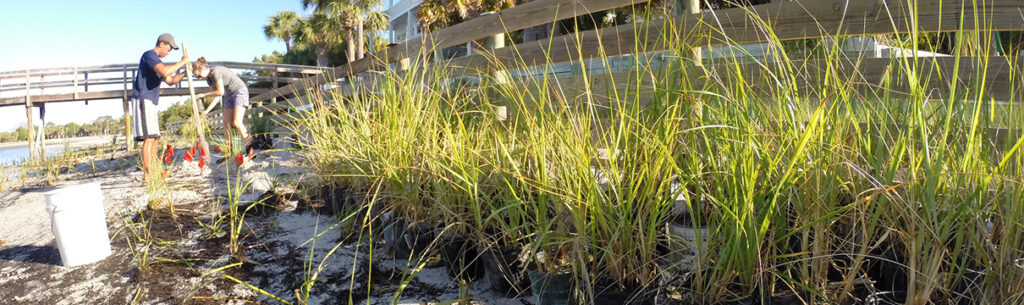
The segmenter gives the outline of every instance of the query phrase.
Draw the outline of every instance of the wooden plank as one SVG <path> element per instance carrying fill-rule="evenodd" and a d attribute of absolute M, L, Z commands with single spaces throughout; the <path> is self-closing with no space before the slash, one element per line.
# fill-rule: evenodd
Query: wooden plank
<path fill-rule="evenodd" d="M 112 91 L 105 91 L 83 92 L 78 94 L 78 100 L 89 100 L 122 99 L 126 94 L 131 95 L 131 90 L 116 90 Z M 64 94 L 53 94 L 38 96 L 32 96 L 32 103 L 36 104 L 43 103 L 67 102 L 76 101 L 72 93 Z M 160 96 L 185 96 L 189 94 L 187 88 L 161 88 Z M 5 97 L 0 99 L 0 107 L 22 105 L 24 104 L 24 97 Z M 261 94 L 265 93 L 270 89 L 257 88 L 249 89 L 251 94 Z"/>
<path fill-rule="evenodd" d="M 49 81 L 45 83 L 38 83 L 33 86 L 36 89 L 70 88 L 74 89 L 75 81 L 71 80 L 57 80 L 53 81 Z M 76 82 L 80 85 L 84 85 L 87 83 L 94 86 L 103 85 L 119 85 L 127 81 L 129 82 L 133 79 L 123 79 L 119 77 L 117 78 L 93 79 L 88 82 Z M 23 89 L 22 84 L 8 84 L 1 88 L 0 87 L 0 92 L 11 91 L 19 91 Z"/>

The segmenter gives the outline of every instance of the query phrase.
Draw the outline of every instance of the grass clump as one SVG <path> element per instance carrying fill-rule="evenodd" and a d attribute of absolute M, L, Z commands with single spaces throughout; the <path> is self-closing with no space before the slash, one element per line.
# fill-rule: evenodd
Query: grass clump
<path fill-rule="evenodd" d="M 408 224 L 423 223 L 443 233 L 465 236 L 482 248 L 508 247 L 525 250 L 531 271 L 572 274 L 582 299 L 595 298 L 603 287 L 626 291 L 663 286 L 668 255 L 660 246 L 670 238 L 665 226 L 678 222 L 695 223 L 708 239 L 693 241 L 706 251 L 695 254 L 693 270 L 668 283 L 684 287 L 693 303 L 717 303 L 789 293 L 803 303 L 841 303 L 882 291 L 905 291 L 907 303 L 954 302 L 964 297 L 996 304 L 1020 301 L 1024 270 L 1014 264 L 1024 256 L 1022 223 L 1024 194 L 1020 126 L 1024 116 L 1016 100 L 997 100 L 982 68 L 965 77 L 950 78 L 942 65 L 985 67 L 992 61 L 1018 62 L 1014 57 L 977 56 L 949 59 L 912 56 L 889 58 L 887 73 L 877 82 L 857 72 L 864 60 L 844 53 L 838 44 L 819 44 L 804 53 L 815 62 L 794 59 L 776 36 L 769 35 L 768 49 L 763 58 L 743 54 L 696 63 L 688 59 L 691 46 L 681 38 L 665 38 L 667 64 L 639 61 L 627 72 L 586 76 L 569 82 L 544 73 L 503 83 L 485 73 L 474 81 L 428 81 L 465 78 L 443 64 L 414 63 L 409 71 L 388 71 L 371 86 L 375 92 L 345 96 L 340 90 L 312 97 L 316 108 L 299 114 L 294 127 L 311 165 L 327 184 L 369 194 Z M 492 59 L 497 71 L 514 71 L 526 68 L 525 60 L 518 66 Z M 1010 91 L 1020 90 L 1020 75 L 1009 73 Z M 498 107 L 508 107 L 508 120 L 498 120 Z M 770 26 L 752 16 L 752 20 L 770 33 Z M 607 57 L 598 57 L 597 64 L 610 68 Z"/>

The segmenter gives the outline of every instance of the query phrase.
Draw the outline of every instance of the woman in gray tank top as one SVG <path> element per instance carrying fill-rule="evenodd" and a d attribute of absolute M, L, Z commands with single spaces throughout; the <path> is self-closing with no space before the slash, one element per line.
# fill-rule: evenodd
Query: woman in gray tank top
<path fill-rule="evenodd" d="M 222 97 L 223 103 L 223 119 L 225 140 L 228 146 L 228 151 L 232 152 L 231 148 L 232 138 L 230 131 L 233 127 L 240 135 L 247 148 L 249 141 L 249 135 L 243 121 L 245 112 L 249 105 L 249 94 L 245 83 L 237 75 L 227 68 L 220 66 L 209 67 L 204 57 L 199 59 L 193 65 L 193 73 L 198 77 L 207 81 L 212 91 L 197 95 L 197 98 L 214 97 Z M 210 112 L 217 103 L 215 98 L 203 112 L 204 116 Z"/>

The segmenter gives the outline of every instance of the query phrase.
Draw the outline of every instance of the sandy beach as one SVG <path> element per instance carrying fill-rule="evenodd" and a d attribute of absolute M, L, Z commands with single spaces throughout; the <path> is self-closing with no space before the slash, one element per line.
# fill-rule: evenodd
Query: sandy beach
<path fill-rule="evenodd" d="M 301 295 L 311 304 L 348 303 L 350 296 L 356 303 L 375 304 L 442 302 L 459 298 L 458 281 L 453 279 L 445 265 L 408 257 L 392 257 L 389 251 L 370 250 L 371 244 L 353 236 L 330 207 L 343 203 L 334 199 L 312 198 L 303 185 L 316 185 L 316 180 L 303 165 L 301 156 L 288 150 L 264 151 L 238 169 L 232 160 L 199 168 L 197 162 L 185 162 L 181 158 L 187 150 L 179 148 L 169 168 L 165 191 L 151 193 L 143 185 L 134 155 L 126 152 L 98 160 L 86 159 L 61 175 L 60 181 L 51 186 L 40 180 L 32 180 L 20 185 L 8 184 L 0 195 L 0 288 L 0 299 L 11 304 L 182 304 L 222 304 L 275 303 L 274 297 L 296 301 L 296 288 L 311 283 L 310 289 Z M 52 232 L 43 194 L 60 186 L 93 182 L 100 183 L 104 198 L 103 202 L 113 254 L 102 261 L 75 267 L 63 267 Z M 229 194 L 241 199 L 239 206 L 247 212 L 240 224 L 246 228 L 239 245 L 243 261 L 239 263 L 230 250 L 227 226 L 216 214 L 230 211 Z M 487 304 L 529 304 L 528 298 L 498 296 L 491 292 L 489 282 L 482 280 L 470 284 L 468 293 Z M 154 202 L 173 202 L 177 218 L 171 218 L 167 204 Z M 247 185 L 243 191 L 228 186 L 239 181 Z M 249 285 L 263 289 L 267 294 L 256 292 Z M 359 196 L 347 193 L 342 201 Z M 146 236 L 136 236 L 145 227 Z M 324 193 L 316 188 L 311 193 Z"/>
<path fill-rule="evenodd" d="M 119 141 L 123 141 L 123 136 L 109 135 L 103 135 L 101 136 L 78 137 L 74 138 L 52 139 L 46 139 L 46 145 L 62 145 L 69 144 L 73 147 L 80 147 L 112 143 L 112 138 L 117 137 Z M 17 142 L 8 142 L 0 143 L 0 148 L 6 148 L 28 146 L 28 141 L 19 141 Z"/>

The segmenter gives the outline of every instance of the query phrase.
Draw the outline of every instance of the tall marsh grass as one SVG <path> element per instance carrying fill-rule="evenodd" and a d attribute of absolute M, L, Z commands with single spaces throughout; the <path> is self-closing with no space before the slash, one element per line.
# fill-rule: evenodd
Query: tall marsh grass
<path fill-rule="evenodd" d="M 1015 56 L 955 57 L 958 63 L 982 66 L 989 62 L 1008 61 L 1013 70 L 1005 88 L 989 88 L 983 68 L 970 77 L 958 79 L 937 72 L 939 58 L 891 57 L 889 74 L 870 86 L 858 67 L 866 59 L 843 52 L 837 43 L 800 51 L 810 60 L 795 59 L 760 18 L 750 17 L 752 23 L 763 26 L 770 41 L 765 58 L 742 54 L 694 63 L 683 37 L 662 37 L 669 47 L 664 64 L 640 60 L 624 73 L 590 75 L 570 82 L 547 73 L 515 77 L 511 83 L 487 75 L 467 79 L 441 62 L 416 61 L 407 71 L 387 70 L 372 86 L 374 94 L 343 95 L 338 89 L 312 98 L 315 108 L 297 115 L 296 131 L 312 166 L 328 184 L 375 195 L 408 224 L 421 223 L 470 238 L 482 248 L 520 248 L 529 253 L 531 270 L 574 273 L 581 295 L 592 297 L 599 286 L 620 289 L 682 285 L 692 302 L 709 304 L 790 293 L 806 303 L 841 303 L 864 297 L 858 290 L 907 292 L 906 304 L 954 302 L 963 298 L 998 305 L 1024 301 L 1024 270 L 1018 264 L 1024 255 L 1024 159 L 1021 155 L 1023 113 L 1017 100 L 996 100 L 993 90 L 1020 92 L 1022 80 Z M 706 251 L 698 252 L 691 274 L 666 275 L 665 226 L 671 222 L 689 222 L 707 234 Z M 526 65 L 503 65 L 495 59 L 495 70 L 516 71 Z M 874 275 L 887 272 L 907 274 L 879 282 Z M 687 204 L 684 220 L 672 212 L 678 202 Z M 896 38 L 916 46 L 917 33 Z M 509 119 L 500 121 L 499 106 L 508 108 Z M 608 56 L 592 62 L 610 69 Z M 979 35 L 963 32 L 957 44 Z M 806 68 L 813 61 L 821 70 Z"/>

